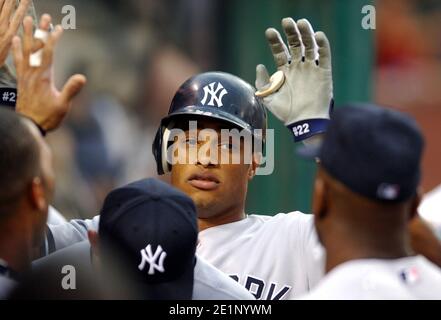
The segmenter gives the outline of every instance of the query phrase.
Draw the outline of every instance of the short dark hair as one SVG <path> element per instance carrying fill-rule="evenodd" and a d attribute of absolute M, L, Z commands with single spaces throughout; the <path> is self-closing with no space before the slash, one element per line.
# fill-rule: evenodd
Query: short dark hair
<path fill-rule="evenodd" d="M 32 134 L 26 122 L 25 118 L 11 110 L 0 108 L 0 219 L 17 204 L 17 200 L 22 194 L 33 177 L 39 174 L 40 166 L 40 152 L 38 144 L 35 138 Z"/>

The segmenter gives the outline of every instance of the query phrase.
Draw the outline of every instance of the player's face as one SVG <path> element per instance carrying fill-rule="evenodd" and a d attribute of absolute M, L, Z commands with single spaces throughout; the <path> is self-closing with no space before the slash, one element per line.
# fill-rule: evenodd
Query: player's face
<path fill-rule="evenodd" d="M 245 164 L 239 160 L 239 164 L 225 163 L 221 163 L 222 156 L 229 155 L 231 160 L 234 154 L 240 153 L 241 159 L 243 161 L 243 143 L 238 146 L 233 146 L 227 141 L 221 141 L 221 129 L 225 129 L 225 124 L 216 120 L 206 119 L 202 120 L 198 119 L 198 135 L 202 129 L 212 129 L 215 134 L 208 136 L 206 140 L 201 142 L 191 138 L 187 129 L 185 142 L 187 150 L 194 146 L 199 151 L 203 148 L 207 149 L 208 153 L 202 152 L 197 152 L 197 159 L 193 163 L 179 164 L 174 164 L 172 167 L 171 179 L 172 185 L 176 187 L 191 197 L 195 203 L 198 213 L 199 218 L 210 218 L 218 216 L 238 214 L 238 212 L 243 213 L 248 183 L 253 176 L 256 168 L 255 164 Z M 208 145 L 215 146 L 209 150 Z"/>

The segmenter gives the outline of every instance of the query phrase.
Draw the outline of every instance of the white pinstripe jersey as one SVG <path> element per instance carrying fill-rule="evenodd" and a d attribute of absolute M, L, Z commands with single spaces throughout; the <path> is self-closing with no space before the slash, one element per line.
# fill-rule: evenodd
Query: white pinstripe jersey
<path fill-rule="evenodd" d="M 279 214 L 273 217 L 257 215 L 249 215 L 243 220 L 210 228 L 199 232 L 199 243 L 197 249 L 198 254 L 219 269 L 232 277 L 249 290 L 259 299 L 269 300 L 276 299 L 293 299 L 306 292 L 319 281 L 324 271 L 323 257 L 319 260 L 316 254 L 319 246 L 313 223 L 313 215 L 306 215 L 299 212 L 294 212 L 287 214 Z"/>

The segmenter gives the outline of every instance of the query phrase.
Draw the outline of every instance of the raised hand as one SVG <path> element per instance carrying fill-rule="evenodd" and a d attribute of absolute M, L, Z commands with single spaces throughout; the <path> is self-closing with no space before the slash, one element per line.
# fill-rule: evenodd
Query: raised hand
<path fill-rule="evenodd" d="M 13 54 L 17 72 L 17 80 L 18 98 L 16 111 L 32 119 L 45 131 L 50 131 L 57 128 L 70 110 L 73 98 L 77 95 L 84 86 L 86 82 L 85 76 L 81 75 L 75 75 L 69 78 L 61 91 L 55 87 L 54 78 L 54 70 L 53 61 L 54 51 L 63 31 L 62 26 L 57 26 L 53 32 L 49 34 L 46 42 L 34 39 L 33 34 L 33 21 L 31 17 L 26 17 L 24 21 L 24 33 L 23 44 L 19 37 L 14 37 L 13 42 Z M 30 61 L 30 57 L 32 53 L 42 48 L 42 58 L 40 66 L 36 67 L 31 66 Z M 41 18 L 40 25 L 40 29 L 44 31 L 48 31 L 52 17 L 45 15 Z"/>
<path fill-rule="evenodd" d="M 297 23 L 291 18 L 284 18 L 281 23 L 288 41 L 288 48 L 275 28 L 266 29 L 266 37 L 270 46 L 278 71 L 271 80 L 265 65 L 258 65 L 256 69 L 256 81 L 257 95 L 262 97 L 267 108 L 292 131 L 295 141 L 302 141 L 325 131 L 330 117 L 330 110 L 333 100 L 332 70 L 330 44 L 324 32 L 314 32 L 312 27 L 306 19 L 301 19 Z"/>

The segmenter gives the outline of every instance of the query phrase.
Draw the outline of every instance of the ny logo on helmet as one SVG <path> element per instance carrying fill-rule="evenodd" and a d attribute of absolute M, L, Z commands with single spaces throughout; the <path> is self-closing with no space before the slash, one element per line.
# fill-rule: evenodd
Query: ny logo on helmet
<path fill-rule="evenodd" d="M 149 269 L 148 273 L 149 275 L 153 275 L 155 273 L 155 269 L 160 272 L 162 273 L 165 271 L 163 265 L 165 257 L 166 259 L 167 254 L 162 248 L 159 244 L 154 254 L 152 253 L 152 249 L 150 244 L 148 244 L 145 249 L 140 250 L 142 260 L 138 267 L 138 269 L 142 271 L 144 268 L 146 263 L 150 264 L 149 265 Z M 158 260 L 159 258 L 159 262 L 157 262 Z"/>
<path fill-rule="evenodd" d="M 203 87 L 204 92 L 204 96 L 201 102 L 204 106 L 205 105 L 210 95 L 210 99 L 207 105 L 210 106 L 214 106 L 221 107 L 223 106 L 222 99 L 224 95 L 228 93 L 228 92 L 223 86 L 220 82 L 213 82 Z M 215 90 L 216 83 L 217 85 L 216 89 Z"/>

